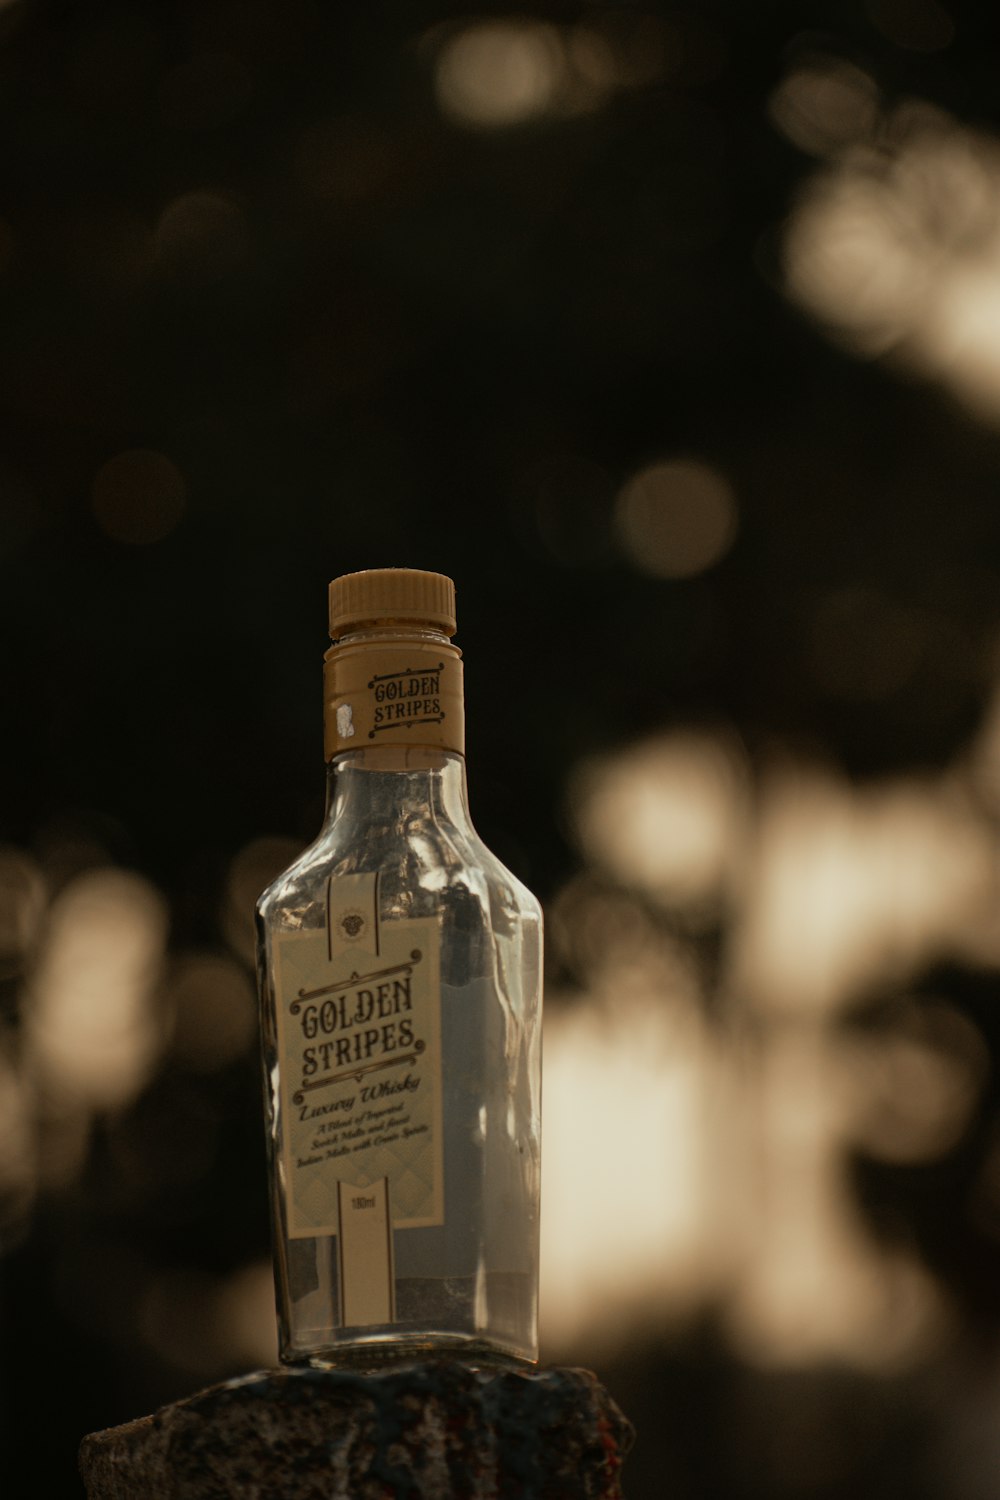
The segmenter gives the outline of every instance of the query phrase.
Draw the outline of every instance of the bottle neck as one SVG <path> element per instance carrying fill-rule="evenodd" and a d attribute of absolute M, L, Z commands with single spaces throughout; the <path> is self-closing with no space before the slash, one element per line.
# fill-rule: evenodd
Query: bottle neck
<path fill-rule="evenodd" d="M 325 658 L 325 753 L 328 761 L 341 753 L 384 749 L 464 752 L 464 705 L 461 654 L 446 635 L 435 629 L 388 623 L 346 635 L 329 648 Z"/>
<path fill-rule="evenodd" d="M 380 744 L 339 753 L 327 763 L 326 823 L 357 814 L 368 816 L 377 808 L 379 816 L 392 820 L 413 813 L 428 813 L 440 820 L 462 826 L 470 824 L 464 755 L 435 748 Z"/>

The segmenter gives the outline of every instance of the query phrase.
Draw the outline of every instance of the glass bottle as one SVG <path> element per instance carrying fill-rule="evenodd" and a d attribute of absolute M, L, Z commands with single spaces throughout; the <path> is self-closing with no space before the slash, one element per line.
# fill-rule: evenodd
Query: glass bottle
<path fill-rule="evenodd" d="M 441 575 L 401 568 L 346 575 L 330 584 L 331 646 L 325 664 L 326 817 L 318 839 L 263 893 L 257 907 L 258 960 L 277 1313 L 281 1359 L 325 1365 L 454 1353 L 478 1362 L 536 1360 L 539 1202 L 541 910 L 537 901 L 485 846 L 472 826 L 467 805 L 461 655 L 450 639 L 455 629 L 453 583 Z"/>

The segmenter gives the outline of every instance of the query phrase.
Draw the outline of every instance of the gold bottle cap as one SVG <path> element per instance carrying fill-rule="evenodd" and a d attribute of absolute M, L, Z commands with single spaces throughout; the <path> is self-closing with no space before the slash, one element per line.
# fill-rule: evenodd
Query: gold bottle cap
<path fill-rule="evenodd" d="M 450 578 L 437 573 L 401 568 L 363 570 L 336 578 L 329 585 L 330 638 L 336 640 L 350 631 L 375 625 L 402 624 L 431 626 L 450 636 L 456 631 L 454 584 Z"/>

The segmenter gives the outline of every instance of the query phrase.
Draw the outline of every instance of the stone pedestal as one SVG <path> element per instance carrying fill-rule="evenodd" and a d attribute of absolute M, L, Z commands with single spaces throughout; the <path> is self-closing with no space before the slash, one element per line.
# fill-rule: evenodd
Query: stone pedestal
<path fill-rule="evenodd" d="M 444 1360 L 365 1371 L 294 1369 L 256 1372 L 209 1388 L 127 1425 L 88 1435 L 81 1444 L 80 1465 L 89 1500 L 378 1500 L 579 1500 L 621 1500 L 620 1469 L 633 1437 L 630 1425 L 594 1376 L 585 1370 L 554 1368 L 533 1373 L 473 1367 Z"/>

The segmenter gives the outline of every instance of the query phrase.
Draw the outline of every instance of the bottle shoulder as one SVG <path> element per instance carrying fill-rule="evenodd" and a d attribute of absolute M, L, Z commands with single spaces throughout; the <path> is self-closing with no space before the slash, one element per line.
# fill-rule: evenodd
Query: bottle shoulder
<path fill-rule="evenodd" d="M 414 887 L 438 892 L 444 902 L 452 891 L 473 889 L 492 906 L 531 921 L 541 921 L 542 911 L 540 901 L 483 841 L 470 821 L 459 825 L 436 818 L 416 817 L 402 830 L 387 836 L 384 831 L 370 829 L 362 834 L 357 828 L 330 823 L 262 893 L 257 902 L 258 917 L 267 922 L 292 908 L 299 909 L 324 898 L 330 879 L 379 872 L 388 889 Z"/>
<path fill-rule="evenodd" d="M 299 855 L 260 892 L 256 905 L 256 911 L 259 918 L 264 918 L 291 902 L 300 902 L 314 885 L 321 885 L 328 875 L 321 873 L 320 865 L 325 865 L 320 849 L 322 834 L 301 851 Z"/>
<path fill-rule="evenodd" d="M 476 835 L 476 839 L 481 865 L 494 885 L 507 891 L 511 902 L 524 916 L 533 916 L 541 920 L 542 914 L 541 902 L 534 894 Z"/>

